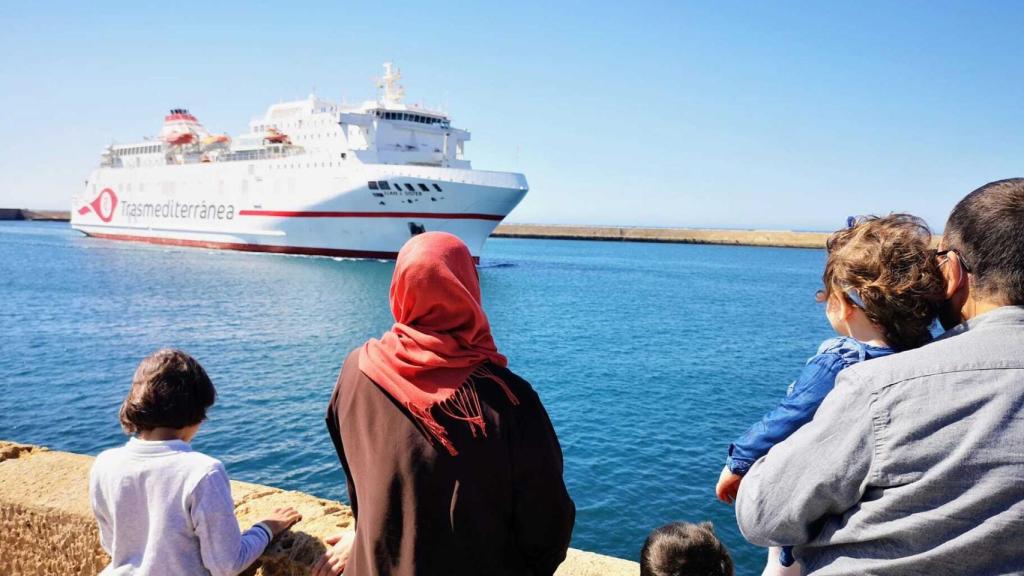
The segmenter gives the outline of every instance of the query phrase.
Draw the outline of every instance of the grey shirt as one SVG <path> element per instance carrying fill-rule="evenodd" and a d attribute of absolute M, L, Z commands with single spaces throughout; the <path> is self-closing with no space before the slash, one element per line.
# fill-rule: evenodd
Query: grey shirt
<path fill-rule="evenodd" d="M 796 545 L 795 554 L 809 573 L 827 575 L 902 574 L 965 574 L 969 575 L 1024 574 L 1024 306 L 1006 306 L 986 313 L 945 333 L 938 341 L 920 348 L 844 369 L 813 419 L 755 463 L 742 482 L 735 507 L 743 536 L 757 545 Z"/>

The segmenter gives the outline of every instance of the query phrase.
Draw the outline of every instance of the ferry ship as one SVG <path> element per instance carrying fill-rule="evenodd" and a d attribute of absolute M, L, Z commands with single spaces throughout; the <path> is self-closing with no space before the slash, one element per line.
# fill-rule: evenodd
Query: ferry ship
<path fill-rule="evenodd" d="M 379 98 L 356 106 L 347 106 L 310 95 L 307 99 L 271 105 L 263 117 L 251 121 L 247 133 L 233 137 L 209 132 L 187 109 L 173 109 L 166 117 L 159 137 L 134 143 L 108 146 L 102 153 L 100 167 L 91 172 L 83 190 L 72 199 L 72 227 L 92 237 L 208 248 L 324 256 L 392 259 L 411 236 L 427 231 L 447 231 L 460 237 L 477 259 L 492 229 L 524 198 L 529 188 L 523 174 L 475 170 L 463 154 L 470 132 L 453 127 L 448 114 L 418 105 L 405 105 L 400 73 L 391 63 L 384 64 L 385 74 L 378 80 Z"/>

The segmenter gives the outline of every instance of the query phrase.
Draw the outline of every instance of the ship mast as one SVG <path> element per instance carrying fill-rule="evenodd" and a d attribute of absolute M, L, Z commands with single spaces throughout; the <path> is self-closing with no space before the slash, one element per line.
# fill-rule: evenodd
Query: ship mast
<path fill-rule="evenodd" d="M 401 78 L 400 72 L 390 61 L 383 64 L 385 71 L 385 75 L 377 79 L 377 87 L 383 90 L 382 101 L 387 104 L 391 104 L 396 105 L 400 104 L 404 95 L 404 88 L 398 82 Z"/>

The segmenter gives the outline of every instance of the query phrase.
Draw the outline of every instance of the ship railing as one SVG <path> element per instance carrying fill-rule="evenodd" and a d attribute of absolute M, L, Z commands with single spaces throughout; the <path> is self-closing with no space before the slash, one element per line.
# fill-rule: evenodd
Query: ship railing
<path fill-rule="evenodd" d="M 167 165 L 204 163 L 205 162 L 235 162 L 286 158 L 304 153 L 303 147 L 291 146 L 289 147 L 278 147 L 238 151 L 209 156 L 197 153 L 191 153 L 181 156 L 168 154 L 166 160 Z M 121 167 L 120 159 L 115 159 L 115 163 L 112 167 Z"/>
<path fill-rule="evenodd" d="M 246 150 L 233 152 L 221 155 L 217 159 L 217 161 L 247 161 L 271 159 L 279 159 L 297 155 L 305 152 L 301 148 L 295 147 L 284 147 L 282 148 L 266 148 L 254 150 Z"/>

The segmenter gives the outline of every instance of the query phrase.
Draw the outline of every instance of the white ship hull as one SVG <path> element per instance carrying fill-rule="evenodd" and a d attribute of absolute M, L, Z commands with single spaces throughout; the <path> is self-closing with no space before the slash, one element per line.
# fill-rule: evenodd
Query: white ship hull
<path fill-rule="evenodd" d="M 521 201 L 528 189 L 525 178 L 520 174 L 451 168 L 391 165 L 369 165 L 340 161 L 338 166 L 302 159 L 302 165 L 294 167 L 295 159 L 96 169 L 84 194 L 73 200 L 72 227 L 94 237 L 207 248 L 358 258 L 393 258 L 410 236 L 423 231 L 447 231 L 460 237 L 478 259 L 487 238 L 500 221 Z M 389 182 L 388 189 L 370 189 L 370 182 Z"/>
<path fill-rule="evenodd" d="M 249 131 L 234 137 L 209 132 L 187 109 L 172 109 L 166 117 L 158 139 L 107 146 L 81 194 L 72 199 L 72 228 L 94 237 L 209 248 L 362 258 L 393 258 L 411 236 L 427 231 L 445 231 L 459 236 L 478 259 L 492 230 L 522 199 L 529 189 L 522 174 L 473 170 L 463 152 L 471 133 L 453 126 L 447 113 L 401 102 L 404 91 L 397 83 L 401 75 L 389 62 L 377 86 L 384 89 L 380 99 L 353 106 L 335 103 L 310 95 L 307 99 L 271 105 L 263 117 L 250 120 Z"/>

